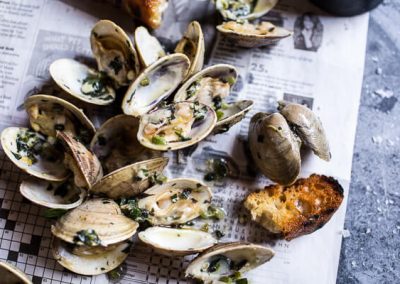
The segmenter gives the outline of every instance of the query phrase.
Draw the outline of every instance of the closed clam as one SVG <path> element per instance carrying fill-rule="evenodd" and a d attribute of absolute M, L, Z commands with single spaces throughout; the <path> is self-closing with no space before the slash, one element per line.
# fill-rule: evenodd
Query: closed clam
<path fill-rule="evenodd" d="M 99 194 L 103 194 L 110 198 L 114 199 L 127 198 L 132 197 L 141 193 L 153 185 L 153 182 L 156 182 L 157 177 L 162 175 L 162 171 L 166 166 L 168 162 L 168 158 L 157 158 L 144 161 L 129 165 L 111 172 L 96 183 L 93 186 L 90 190 L 91 193 Z"/>
<path fill-rule="evenodd" d="M 249 20 L 258 18 L 269 12 L 273 7 L 277 4 L 278 0 L 215 0 L 215 4 L 217 9 L 225 19 L 236 20 L 234 21 L 241 20 Z"/>
<path fill-rule="evenodd" d="M 138 203 L 139 208 L 146 210 L 151 213 L 148 218 L 149 222 L 154 225 L 163 225 L 182 224 L 199 217 L 201 213 L 207 211 L 211 201 L 212 195 L 211 189 L 199 181 L 192 179 L 185 179 L 173 179 L 161 185 L 155 185 L 144 192 L 147 197 L 140 199 Z"/>
<path fill-rule="evenodd" d="M 254 244 L 242 242 L 234 242 L 232 243 L 224 243 L 218 244 L 203 252 L 190 263 L 186 269 L 185 274 L 186 277 L 193 278 L 203 281 L 206 283 L 217 283 L 224 282 L 231 283 L 233 279 L 228 279 L 236 276 L 233 275 L 247 272 L 269 261 L 274 255 L 274 251 L 270 248 Z"/>
<path fill-rule="evenodd" d="M 185 33 L 182 38 L 178 43 L 175 49 L 175 53 L 183 53 L 189 58 L 190 62 L 190 66 L 189 71 L 186 78 L 200 71 L 203 67 L 204 61 L 205 47 L 204 38 L 201 26 L 197 21 L 194 21 L 189 24 Z"/>
<path fill-rule="evenodd" d="M 126 166 L 141 161 L 148 160 L 152 158 L 159 157 L 162 153 L 147 148 L 141 145 L 137 139 L 137 134 L 139 126 L 139 119 L 130 115 L 120 114 L 109 119 L 98 129 L 90 144 L 90 148 L 93 152 L 100 160 L 105 174 L 109 173 Z"/>
<path fill-rule="evenodd" d="M 1 278 L 3 282 L 1 283 L 10 284 L 32 284 L 32 282 L 28 277 L 27 275 L 26 275 L 16 267 L 6 262 L 2 261 L 0 261 L 0 272 Z"/>
<path fill-rule="evenodd" d="M 299 104 L 280 101 L 278 106 L 279 111 L 285 118 L 294 131 L 301 139 L 305 146 L 309 147 L 317 156 L 326 161 L 330 161 L 331 155 L 329 145 L 324 129 L 321 122 L 314 112 L 305 106 Z"/>
<path fill-rule="evenodd" d="M 64 153 L 58 146 L 55 139 L 50 137 L 47 138 L 43 135 L 27 128 L 19 127 L 8 127 L 3 130 L 1 134 L 1 142 L 4 152 L 13 163 L 22 170 L 31 175 L 49 181 L 62 181 L 68 178 L 70 173 L 67 168 L 63 165 Z"/>
<path fill-rule="evenodd" d="M 90 140 L 93 136 L 95 132 L 95 127 L 85 114 L 78 108 L 74 105 L 58 97 L 46 95 L 36 95 L 26 98 L 24 105 L 27 112 L 32 129 L 45 135 L 55 137 L 57 131 L 63 131 L 68 132 L 77 137 L 85 141 Z"/>
<path fill-rule="evenodd" d="M 51 182 L 34 178 L 30 178 L 23 181 L 20 186 L 20 193 L 27 199 L 34 203 L 48 208 L 59 209 L 66 209 L 66 210 L 74 208 L 80 205 L 83 201 L 86 196 L 85 190 L 78 188 L 74 185 L 72 180 L 68 180 L 63 182 Z"/>
<path fill-rule="evenodd" d="M 112 79 L 116 86 L 116 87 L 129 85 L 137 76 L 139 72 L 140 66 L 139 60 L 135 49 L 128 35 L 124 31 L 123 29 L 111 21 L 107 20 L 101 20 L 96 23 L 91 32 L 90 41 L 92 50 L 97 62 L 98 70 L 107 74 L 108 77 Z"/>
<path fill-rule="evenodd" d="M 148 112 L 157 106 L 162 101 L 168 97 L 179 85 L 185 77 L 189 68 L 189 60 L 185 55 L 177 53 L 162 57 L 144 70 L 130 86 L 125 95 L 122 104 L 122 109 L 125 114 L 138 117 Z"/>
<path fill-rule="evenodd" d="M 101 246 L 106 247 L 126 240 L 134 235 L 139 224 L 123 215 L 120 208 L 117 203 L 110 199 L 104 198 L 94 198 L 83 203 L 79 206 L 69 211 L 58 219 L 56 223 L 51 228 L 52 234 L 56 237 L 68 243 L 88 246 L 93 247 Z M 87 240 L 84 239 L 87 234 Z"/>
<path fill-rule="evenodd" d="M 141 241 L 150 246 L 159 253 L 169 256 L 173 255 L 176 256 L 195 254 L 205 250 L 217 243 L 217 240 L 209 233 L 198 230 L 188 229 L 181 229 L 162 227 L 151 227 L 141 232 L 137 235 Z"/>
<path fill-rule="evenodd" d="M 136 28 L 135 33 L 135 44 L 138 54 L 143 66 L 146 67 L 150 65 L 156 61 L 160 58 L 166 55 L 165 51 L 156 37 L 152 36 L 146 28 L 142 26 Z"/>
<path fill-rule="evenodd" d="M 257 113 L 251 120 L 249 130 L 249 145 L 253 160 L 262 173 L 270 179 L 283 185 L 288 185 L 294 182 L 299 174 L 301 165 L 300 148 L 301 143 L 298 138 L 294 135 L 284 117 L 278 113 L 269 114 L 261 113 Z"/>
<path fill-rule="evenodd" d="M 90 68 L 84 64 L 72 59 L 63 58 L 55 61 L 51 64 L 49 69 L 51 76 L 59 87 L 72 96 L 80 100 L 91 104 L 100 105 L 109 105 L 114 101 L 116 96 L 112 81 L 102 73 Z"/>
<path fill-rule="evenodd" d="M 151 149 L 163 151 L 181 149 L 195 144 L 207 137 L 214 127 L 217 121 L 216 113 L 209 106 L 196 102 L 188 102 L 184 101 L 165 106 L 141 117 L 140 124 L 137 136 L 139 142 L 144 146 Z"/>
<path fill-rule="evenodd" d="M 282 39 L 291 36 L 292 32 L 284 28 L 276 26 L 269 22 L 261 22 L 257 24 L 254 24 L 246 22 L 239 22 L 229 21 L 217 26 L 217 30 L 223 34 L 227 38 L 236 45 L 238 46 L 251 48 L 265 46 L 269 45 L 274 44 Z"/>
<path fill-rule="evenodd" d="M 103 176 L 103 172 L 101 164 L 97 157 L 91 152 L 80 142 L 74 137 L 71 134 L 62 132 L 58 132 L 57 137 L 63 142 L 66 151 L 64 155 L 64 164 L 73 172 L 75 185 L 79 187 L 88 189 Z"/>

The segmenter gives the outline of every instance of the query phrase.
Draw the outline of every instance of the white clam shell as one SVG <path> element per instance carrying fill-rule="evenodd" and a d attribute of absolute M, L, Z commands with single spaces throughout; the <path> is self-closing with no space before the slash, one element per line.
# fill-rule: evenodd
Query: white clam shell
<path fill-rule="evenodd" d="M 147 67 L 156 61 L 160 58 L 166 55 L 165 51 L 156 37 L 152 36 L 146 28 L 142 26 L 135 29 L 135 45 L 143 66 Z"/>
<path fill-rule="evenodd" d="M 0 261 L 0 271 L 1 279 L 2 283 L 9 284 L 32 284 L 32 282 L 28 277 L 27 275 L 26 275 L 16 267 L 6 262 L 2 261 Z"/>
<path fill-rule="evenodd" d="M 125 114 L 132 115 L 137 117 L 146 113 L 157 106 L 162 101 L 168 97 L 179 85 L 185 77 L 188 71 L 189 65 L 189 60 L 184 54 L 172 54 L 161 58 L 145 69 L 130 86 L 125 95 L 122 104 L 122 109 Z"/>
<path fill-rule="evenodd" d="M 139 200 L 138 207 L 146 210 L 151 213 L 149 216 L 149 221 L 154 225 L 163 225 L 182 224 L 199 217 L 201 213 L 207 210 L 211 202 L 212 194 L 210 188 L 199 181 L 192 179 L 183 178 L 179 179 L 173 179 L 161 185 L 155 185 L 144 192 L 144 194 L 149 196 Z M 186 190 L 190 191 L 186 198 L 181 198 L 182 194 Z M 176 197 L 176 202 L 174 202 L 174 197 Z"/>
<path fill-rule="evenodd" d="M 66 210 L 74 208 L 80 205 L 83 201 L 86 196 L 86 192 L 84 190 L 71 185 L 65 188 L 64 192 L 60 194 L 56 193 L 60 186 L 66 186 L 61 183 L 51 183 L 47 181 L 33 178 L 30 178 L 23 181 L 20 186 L 20 192 L 23 196 L 29 200 L 34 203 L 48 208 L 59 209 L 66 209 Z"/>
<path fill-rule="evenodd" d="M 137 235 L 141 241 L 150 246 L 157 252 L 168 256 L 172 255 L 179 256 L 195 254 L 205 250 L 217 243 L 217 240 L 209 233 L 198 230 L 186 229 L 179 229 L 163 227 L 151 227 L 141 232 Z"/>
<path fill-rule="evenodd" d="M 81 88 L 84 80 L 91 76 L 94 76 L 100 74 L 95 71 L 91 69 L 87 66 L 79 62 L 72 59 L 65 58 L 54 61 L 51 65 L 49 69 L 51 76 L 58 86 L 62 89 L 67 93 L 76 98 L 80 100 L 91 104 L 100 105 L 108 105 L 112 103 L 115 99 L 115 92 L 111 86 L 106 87 L 107 92 L 102 95 L 97 97 L 93 97 L 82 92 Z"/>
<path fill-rule="evenodd" d="M 28 128 L 12 127 L 8 127 L 3 130 L 1 134 L 1 142 L 4 152 L 13 163 L 22 170 L 27 173 L 38 178 L 50 181 L 63 181 L 68 177 L 70 173 L 67 168 L 63 165 L 62 161 L 57 161 L 53 162 L 42 159 L 39 155 L 35 155 L 35 158 L 37 158 L 37 162 L 30 165 L 29 163 L 24 162 L 24 156 L 20 159 L 16 158 L 15 154 L 19 154 L 17 147 L 17 140 L 18 134 L 23 133 L 30 130 Z M 43 140 L 46 140 L 44 136 L 36 132 L 37 137 Z"/>

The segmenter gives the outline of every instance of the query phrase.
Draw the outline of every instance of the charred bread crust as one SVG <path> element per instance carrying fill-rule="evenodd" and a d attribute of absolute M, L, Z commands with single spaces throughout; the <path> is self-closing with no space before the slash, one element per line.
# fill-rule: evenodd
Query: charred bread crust
<path fill-rule="evenodd" d="M 295 183 L 290 186 L 272 185 L 265 187 L 266 190 L 250 193 L 245 200 L 244 205 L 250 212 L 253 220 L 259 223 L 265 228 L 275 234 L 280 234 L 284 239 L 289 240 L 318 230 L 326 224 L 339 207 L 343 199 L 343 189 L 336 179 L 322 175 L 314 174 L 307 178 L 298 179 Z"/>

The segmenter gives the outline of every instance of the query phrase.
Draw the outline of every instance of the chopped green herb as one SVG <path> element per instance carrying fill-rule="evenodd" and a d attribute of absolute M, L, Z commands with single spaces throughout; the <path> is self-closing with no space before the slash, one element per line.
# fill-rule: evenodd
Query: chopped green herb
<path fill-rule="evenodd" d="M 185 137 L 182 133 L 182 129 L 177 129 L 176 128 L 175 133 L 180 139 L 180 141 L 187 141 L 191 140 L 191 137 Z"/>
<path fill-rule="evenodd" d="M 140 86 L 144 87 L 149 85 L 150 83 L 150 81 L 148 77 L 146 77 L 140 81 Z"/>
<path fill-rule="evenodd" d="M 199 106 L 201 105 L 197 102 L 195 102 L 192 108 L 193 110 L 193 115 L 195 119 L 195 121 L 199 121 L 205 119 L 206 115 L 208 111 L 207 107 L 205 106 Z"/>
<path fill-rule="evenodd" d="M 114 74 L 118 75 L 118 73 L 122 70 L 123 66 L 123 63 L 121 61 L 119 56 L 116 56 L 111 62 L 110 60 L 109 66 L 112 70 L 113 68 Z"/>
<path fill-rule="evenodd" d="M 220 220 L 224 218 L 225 217 L 225 213 L 223 209 L 212 205 L 210 205 L 206 211 L 201 212 L 200 217 L 204 219 L 215 219 Z"/>
<path fill-rule="evenodd" d="M 140 181 L 148 177 L 149 173 L 149 171 L 148 170 L 144 168 L 140 168 L 137 172 L 136 176 L 134 178 L 135 181 Z"/>
<path fill-rule="evenodd" d="M 158 172 L 154 172 L 152 176 L 149 177 L 150 184 L 153 185 L 158 184 L 160 185 L 166 182 L 167 181 L 167 177 L 163 175 L 164 174 Z"/>
<path fill-rule="evenodd" d="M 186 99 L 188 99 L 194 96 L 198 91 L 200 87 L 200 84 L 198 79 L 197 81 L 193 82 L 186 91 Z"/>
<path fill-rule="evenodd" d="M 224 255 L 219 254 L 219 255 L 214 256 L 210 262 L 208 267 L 207 272 L 212 273 L 216 272 L 220 269 L 222 264 L 226 264 L 228 267 L 230 263 L 230 259 L 228 258 Z"/>
<path fill-rule="evenodd" d="M 151 141 L 153 144 L 160 145 L 167 145 L 167 141 L 165 140 L 166 139 L 158 135 L 156 135 L 152 137 Z"/>
<path fill-rule="evenodd" d="M 170 197 L 172 203 L 176 203 L 179 199 L 177 194 L 175 194 Z"/>
<path fill-rule="evenodd" d="M 242 278 L 237 280 L 236 279 L 236 284 L 248 284 L 249 283 L 247 279 L 248 278 Z"/>
<path fill-rule="evenodd" d="M 140 223 L 147 221 L 149 214 L 147 210 L 139 208 L 138 205 L 138 201 L 135 199 L 128 199 L 122 198 L 119 203 L 119 205 L 124 215 Z"/>
<path fill-rule="evenodd" d="M 229 77 L 227 80 L 227 81 L 231 86 L 235 84 L 236 80 L 234 77 Z"/>
<path fill-rule="evenodd" d="M 65 214 L 68 210 L 64 209 L 58 209 L 50 208 L 52 209 L 47 209 L 43 214 L 44 217 L 50 219 L 57 219 Z"/>
<path fill-rule="evenodd" d="M 200 229 L 201 231 L 208 232 L 209 230 L 209 225 L 210 224 L 206 223 L 205 224 L 204 223 Z"/>
<path fill-rule="evenodd" d="M 180 199 L 188 199 L 191 193 L 192 193 L 192 189 L 190 188 L 187 188 L 183 189 L 182 193 L 179 195 Z"/>
<path fill-rule="evenodd" d="M 217 120 L 220 121 L 224 116 L 224 112 L 222 110 L 218 109 L 217 111 L 216 109 Z"/>
<path fill-rule="evenodd" d="M 19 160 L 23 157 L 22 156 L 16 153 L 12 152 L 11 152 L 16 159 Z"/>
<path fill-rule="evenodd" d="M 226 235 L 221 231 L 219 230 L 215 230 L 214 232 L 218 240 L 219 239 L 220 239 Z"/>
<path fill-rule="evenodd" d="M 112 270 L 107 273 L 107 277 L 112 281 L 116 281 L 122 278 L 123 272 L 124 272 L 123 269 L 122 265 L 121 265 L 116 268 Z"/>
<path fill-rule="evenodd" d="M 106 77 L 102 73 L 94 75 L 90 75 L 83 80 L 81 88 L 81 92 L 84 94 L 89 96 L 93 98 L 99 98 L 104 96 L 107 92 L 107 87 L 108 81 Z"/>
<path fill-rule="evenodd" d="M 79 245 L 96 246 L 101 244 L 101 242 L 96 232 L 92 229 L 87 229 L 89 230 L 82 230 L 78 231 L 73 239 L 74 243 L 78 244 Z"/>

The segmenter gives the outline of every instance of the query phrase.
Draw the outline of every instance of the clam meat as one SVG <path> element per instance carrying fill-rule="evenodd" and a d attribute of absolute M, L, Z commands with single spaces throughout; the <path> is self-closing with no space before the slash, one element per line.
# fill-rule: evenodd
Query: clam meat
<path fill-rule="evenodd" d="M 236 20 L 234 21 L 242 20 L 259 18 L 268 12 L 277 4 L 278 0 L 215 0 L 215 4 L 217 9 L 225 19 Z"/>

